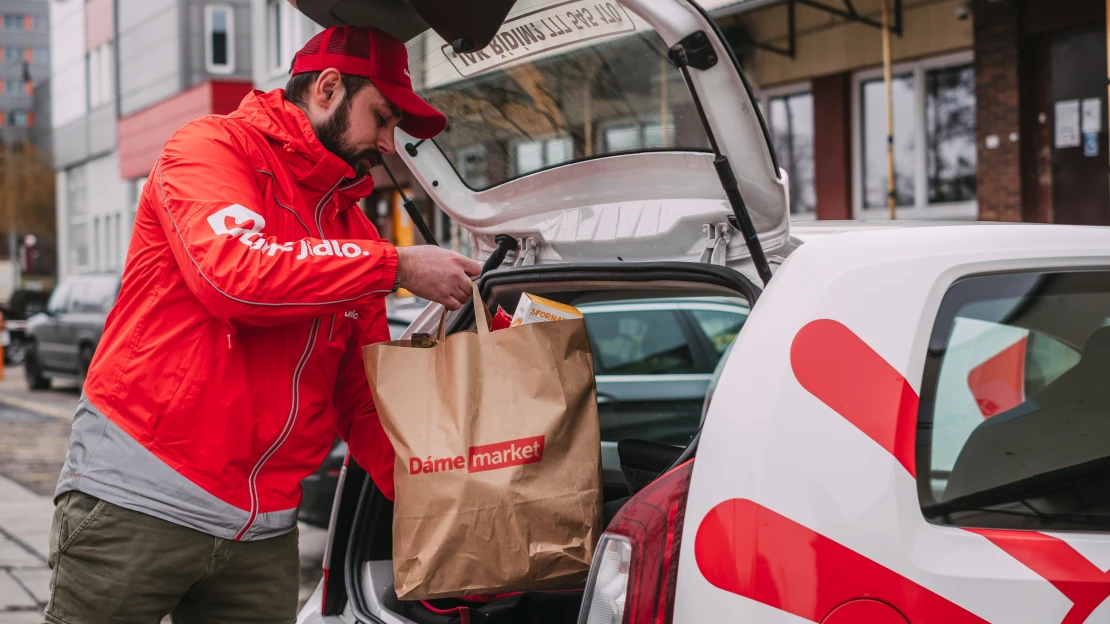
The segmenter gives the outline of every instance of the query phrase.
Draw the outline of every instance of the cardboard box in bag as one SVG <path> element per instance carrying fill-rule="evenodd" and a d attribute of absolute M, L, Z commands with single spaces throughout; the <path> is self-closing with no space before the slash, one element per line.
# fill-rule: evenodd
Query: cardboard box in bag
<path fill-rule="evenodd" d="M 601 527 L 600 439 L 592 355 L 583 319 L 529 324 L 491 333 L 488 315 L 475 288 L 477 331 L 452 335 L 431 348 L 414 348 L 408 339 L 363 347 L 365 369 L 379 417 L 395 451 L 394 480 L 393 555 L 396 593 L 401 600 L 409 600 L 575 587 L 585 581 Z"/>

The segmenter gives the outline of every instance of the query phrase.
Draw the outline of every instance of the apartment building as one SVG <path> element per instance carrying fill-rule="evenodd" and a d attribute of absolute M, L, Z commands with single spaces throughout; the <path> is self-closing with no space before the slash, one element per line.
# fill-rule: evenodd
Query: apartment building
<path fill-rule="evenodd" d="M 139 195 L 162 146 L 179 127 L 204 114 L 231 112 L 252 86 L 251 0 L 49 0 L 51 22 L 55 26 L 50 48 L 52 85 L 54 162 L 57 173 L 58 266 L 60 276 L 82 272 L 122 270 Z"/>
<path fill-rule="evenodd" d="M 44 121 L 36 118 L 34 103 L 34 88 L 49 78 L 49 51 L 50 39 L 48 15 L 49 8 L 46 0 L 0 0 L 0 137 L 9 145 L 30 137 L 30 129 Z"/>

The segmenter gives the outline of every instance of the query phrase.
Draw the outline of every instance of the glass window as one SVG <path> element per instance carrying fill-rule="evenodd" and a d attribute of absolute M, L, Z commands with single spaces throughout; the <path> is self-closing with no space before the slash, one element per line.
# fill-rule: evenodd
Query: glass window
<path fill-rule="evenodd" d="M 24 22 L 22 15 L 6 14 L 4 17 L 4 29 L 8 31 L 18 31 L 23 30 Z"/>
<path fill-rule="evenodd" d="M 925 73 L 926 91 L 926 147 L 928 190 L 929 204 L 974 200 L 976 195 L 975 85 L 972 65 L 929 70 Z"/>
<path fill-rule="evenodd" d="M 41 32 L 47 30 L 47 17 L 43 16 L 34 16 L 34 30 Z"/>
<path fill-rule="evenodd" d="M 869 208 L 883 208 L 887 206 L 888 178 L 886 107 L 885 82 L 880 78 L 863 81 L 860 86 L 860 109 L 863 193 L 864 207 Z M 894 123 L 895 194 L 898 206 L 914 206 L 916 113 L 914 75 L 908 73 L 892 77 L 892 88 Z"/>
<path fill-rule="evenodd" d="M 34 48 L 32 51 L 32 62 L 36 64 L 40 64 L 44 65 L 49 63 L 49 52 L 47 48 Z"/>
<path fill-rule="evenodd" d="M 281 70 L 288 69 L 283 53 L 282 41 L 283 31 L 282 0 L 268 0 L 266 6 L 267 32 L 267 54 L 269 69 L 274 70 Z"/>
<path fill-rule="evenodd" d="M 748 316 L 748 310 L 702 309 L 689 310 L 701 330 L 705 335 L 714 349 L 714 358 L 712 363 L 715 368 L 717 362 L 730 346 L 742 328 Z"/>
<path fill-rule="evenodd" d="M 512 21 L 505 26 L 512 36 L 496 39 L 486 50 L 471 54 L 456 54 L 431 30 L 409 41 L 410 70 L 417 92 L 451 120 L 446 130 L 433 139 L 457 171 L 463 171 L 462 156 L 473 157 L 476 146 L 485 148 L 481 159 L 471 163 L 468 176 L 459 175 L 468 186 L 480 191 L 550 164 L 604 156 L 626 150 L 667 149 L 679 151 L 708 151 L 708 143 L 688 91 L 677 68 L 669 61 L 667 45 L 651 27 L 614 4 L 606 7 L 605 34 L 586 42 L 551 48 L 544 42 L 561 33 L 547 30 L 547 22 Z M 521 48 L 521 43 L 543 50 L 502 64 L 489 55 Z M 554 2 L 531 2 L 548 11 Z"/>
<path fill-rule="evenodd" d="M 918 450 L 919 493 L 924 514 L 932 522 L 982 528 L 1045 530 L 1110 530 L 1110 385 L 1105 382 L 1110 359 L 1110 272 L 1091 272 L 1014 274 L 974 277 L 955 284 L 946 294 L 931 339 L 922 387 Z"/>
<path fill-rule="evenodd" d="M 792 214 L 814 214 L 816 204 L 814 174 L 814 114 L 812 93 L 805 92 L 769 98 L 768 107 L 768 121 L 776 154 L 780 164 L 789 174 L 790 209 Z"/>
<path fill-rule="evenodd" d="M 206 11 L 206 61 L 208 72 L 225 74 L 234 72 L 234 54 L 232 37 L 233 29 L 233 15 L 231 6 L 207 6 Z"/>
<path fill-rule="evenodd" d="M 693 356 L 685 335 L 673 310 L 627 310 L 623 311 L 584 313 L 587 330 L 594 348 L 595 370 L 598 375 L 632 375 L 691 374 L 696 372 Z"/>
<path fill-rule="evenodd" d="M 118 282 L 114 278 L 106 277 L 89 277 L 74 285 L 75 289 L 71 299 L 72 303 L 70 307 L 72 312 L 93 314 L 108 313 L 115 301 L 118 291 Z"/>

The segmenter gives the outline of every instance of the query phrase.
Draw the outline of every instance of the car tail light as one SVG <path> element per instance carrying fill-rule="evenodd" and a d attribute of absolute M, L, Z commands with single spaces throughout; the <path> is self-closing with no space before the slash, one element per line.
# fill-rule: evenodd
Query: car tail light
<path fill-rule="evenodd" d="M 672 622 L 682 526 L 693 463 L 691 459 L 657 479 L 632 497 L 616 515 L 599 541 L 592 564 L 578 624 L 668 624 Z"/>

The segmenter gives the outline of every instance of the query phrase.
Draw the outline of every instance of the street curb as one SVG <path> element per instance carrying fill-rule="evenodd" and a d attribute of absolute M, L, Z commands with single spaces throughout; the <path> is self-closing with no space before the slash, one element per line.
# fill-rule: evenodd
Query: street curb
<path fill-rule="evenodd" d="M 0 393 L 0 403 L 15 407 L 45 416 L 71 421 L 74 416 L 73 412 L 51 407 L 34 402 Z"/>

